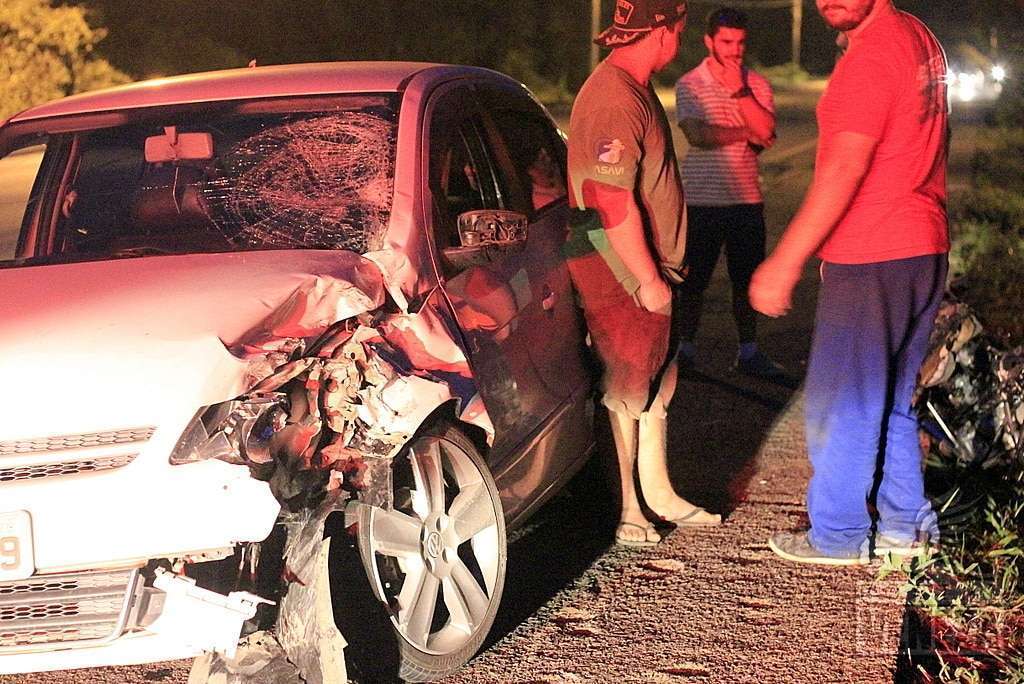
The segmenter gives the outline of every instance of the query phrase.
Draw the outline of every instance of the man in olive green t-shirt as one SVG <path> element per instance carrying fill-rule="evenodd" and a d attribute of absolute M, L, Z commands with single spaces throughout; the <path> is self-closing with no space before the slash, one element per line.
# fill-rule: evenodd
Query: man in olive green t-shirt
<path fill-rule="evenodd" d="M 650 76 L 675 59 L 686 14 L 686 3 L 679 0 L 617 0 L 614 23 L 594 41 L 613 50 L 588 79 L 577 96 L 571 115 L 568 158 L 571 204 L 577 209 L 566 248 L 572 278 L 580 295 L 593 345 L 605 368 L 602 379 L 603 403 L 609 409 L 621 477 L 623 507 L 616 539 L 622 545 L 649 546 L 662 539 L 641 510 L 633 480 L 633 466 L 636 462 L 645 501 L 660 520 L 682 526 L 719 524 L 720 519 L 678 496 L 670 483 L 666 463 L 666 411 L 676 385 L 676 366 L 668 354 L 670 313 L 672 296 L 670 285 L 681 282 L 686 230 L 685 204 L 667 117 L 650 83 Z"/>

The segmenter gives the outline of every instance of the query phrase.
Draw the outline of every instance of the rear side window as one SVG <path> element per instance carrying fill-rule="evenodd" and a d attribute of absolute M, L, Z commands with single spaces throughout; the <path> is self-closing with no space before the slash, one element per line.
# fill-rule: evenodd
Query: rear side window
<path fill-rule="evenodd" d="M 36 200 L 33 193 L 47 147 L 46 143 L 35 140 L 17 148 L 0 159 L 0 261 L 15 259 L 20 235 L 27 216 L 31 214 Z"/>

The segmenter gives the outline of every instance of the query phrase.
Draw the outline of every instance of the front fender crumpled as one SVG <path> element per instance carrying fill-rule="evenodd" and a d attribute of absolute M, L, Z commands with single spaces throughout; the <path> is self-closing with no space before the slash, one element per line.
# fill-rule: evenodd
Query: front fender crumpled
<path fill-rule="evenodd" d="M 287 424 L 271 438 L 268 461 L 249 464 L 255 476 L 268 481 L 282 508 L 281 522 L 287 530 L 284 577 L 289 583 L 278 617 L 276 635 L 253 635 L 251 652 L 244 642 L 234 662 L 210 655 L 204 665 L 211 681 L 233 681 L 241 662 L 256 659 L 272 670 L 281 664 L 275 649 L 313 681 L 324 676 L 323 670 L 339 666 L 329 654 L 345 644 L 323 604 L 326 578 L 324 527 L 330 513 L 342 510 L 353 495 L 366 504 L 384 507 L 391 505 L 390 463 L 430 414 L 449 401 L 491 436 L 494 428 L 481 405 L 465 353 L 457 341 L 457 325 L 444 314 L 426 306 L 413 313 L 397 309 L 377 271 L 376 278 L 361 273 L 350 281 L 313 275 L 260 322 L 227 348 L 247 363 L 245 398 L 273 393 L 287 398 Z"/>
<path fill-rule="evenodd" d="M 443 320 L 429 307 L 414 313 L 384 313 L 387 296 L 380 276 L 358 271 L 352 281 L 313 275 L 228 348 L 231 353 L 247 362 L 245 397 L 274 394 L 287 396 L 288 424 L 271 438 L 268 462 L 251 464 L 257 477 L 268 480 L 276 496 L 288 512 L 315 507 L 326 493 L 340 487 L 355 493 L 373 485 L 365 479 L 367 459 L 391 459 L 433 411 L 446 402 L 455 401 L 460 407 L 469 405 L 476 392 L 465 354 L 456 341 L 452 322 Z M 473 422 L 490 427 L 490 422 L 474 413 Z M 360 263 L 376 269 L 370 261 Z"/>

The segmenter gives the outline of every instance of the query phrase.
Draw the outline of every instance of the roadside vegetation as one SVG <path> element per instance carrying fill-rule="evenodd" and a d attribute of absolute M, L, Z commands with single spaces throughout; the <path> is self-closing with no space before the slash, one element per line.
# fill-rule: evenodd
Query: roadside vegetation
<path fill-rule="evenodd" d="M 926 560 L 915 560 L 907 568 L 908 609 L 917 613 L 911 623 L 922 625 L 922 634 L 912 635 L 909 646 L 915 677 L 924 682 L 1024 682 L 1024 126 L 1024 89 L 1018 79 L 1014 93 L 1005 93 L 972 160 L 969 186 L 951 198 L 954 243 L 951 258 L 950 297 L 939 318 L 929 358 L 924 364 L 918 404 L 927 456 L 926 478 L 940 517 L 941 549 Z M 897 569 L 888 563 L 883 574 Z"/>
<path fill-rule="evenodd" d="M 30 106 L 72 94 L 127 82 L 130 78 L 95 53 L 95 47 L 107 35 L 105 30 L 92 26 L 83 7 L 55 6 L 48 0 L 4 0 L 0 5 L 0 81 L 4 86 L 0 91 L 0 121 Z"/>

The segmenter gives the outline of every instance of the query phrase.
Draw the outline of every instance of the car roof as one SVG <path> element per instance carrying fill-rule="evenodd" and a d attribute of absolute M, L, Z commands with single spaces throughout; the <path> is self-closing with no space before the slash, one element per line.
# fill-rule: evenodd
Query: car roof
<path fill-rule="evenodd" d="M 72 96 L 28 109 L 10 119 L 9 123 L 72 115 L 140 108 L 220 101 L 341 93 L 373 93 L 396 92 L 404 89 L 406 83 L 416 75 L 432 72 L 437 80 L 470 75 L 497 77 L 497 73 L 482 68 L 411 62 L 331 62 L 232 69 L 149 80 Z"/>

